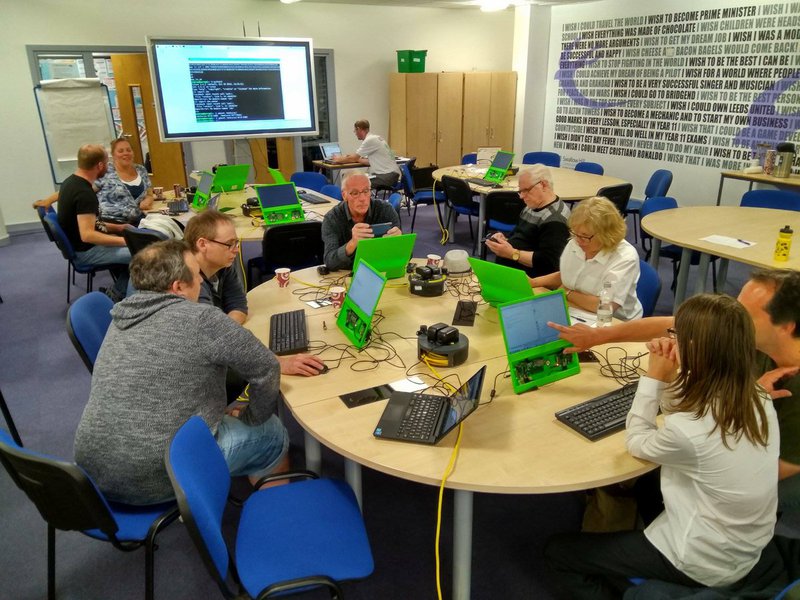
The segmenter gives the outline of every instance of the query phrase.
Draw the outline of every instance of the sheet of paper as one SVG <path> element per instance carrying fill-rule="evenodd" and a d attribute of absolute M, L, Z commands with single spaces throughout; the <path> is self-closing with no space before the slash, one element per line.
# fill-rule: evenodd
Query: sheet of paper
<path fill-rule="evenodd" d="M 407 392 L 415 392 L 426 388 L 427 386 L 418 376 L 413 376 L 408 378 L 403 379 L 390 383 L 389 385 L 394 391 Z"/>
<path fill-rule="evenodd" d="M 740 249 L 751 247 L 756 245 L 756 243 L 748 240 L 733 238 L 728 236 L 718 235 L 710 235 L 700 239 L 703 241 L 707 241 L 712 243 Z"/>
<path fill-rule="evenodd" d="M 592 327 L 596 326 L 596 314 L 582 309 L 570 306 L 568 310 L 572 323 L 581 323 Z"/>

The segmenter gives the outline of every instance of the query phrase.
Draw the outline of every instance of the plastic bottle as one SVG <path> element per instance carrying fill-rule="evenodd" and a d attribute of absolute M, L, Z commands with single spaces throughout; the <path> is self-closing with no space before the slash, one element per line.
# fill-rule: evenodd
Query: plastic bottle
<path fill-rule="evenodd" d="M 599 295 L 599 300 L 597 310 L 597 327 L 603 327 L 611 325 L 613 312 L 613 306 L 612 302 L 613 296 L 611 282 L 604 282 L 603 288 Z"/>
<path fill-rule="evenodd" d="M 789 225 L 787 225 L 780 230 L 776 243 L 774 254 L 774 261 L 788 261 L 789 257 L 793 231 Z"/>

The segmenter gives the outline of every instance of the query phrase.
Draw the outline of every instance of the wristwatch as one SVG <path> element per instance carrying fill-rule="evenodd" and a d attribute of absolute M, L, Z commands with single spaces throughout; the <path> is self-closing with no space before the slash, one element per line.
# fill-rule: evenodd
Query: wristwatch
<path fill-rule="evenodd" d="M 520 257 L 520 252 L 518 249 L 514 249 L 511 256 L 512 260 L 516 262 L 519 261 Z"/>

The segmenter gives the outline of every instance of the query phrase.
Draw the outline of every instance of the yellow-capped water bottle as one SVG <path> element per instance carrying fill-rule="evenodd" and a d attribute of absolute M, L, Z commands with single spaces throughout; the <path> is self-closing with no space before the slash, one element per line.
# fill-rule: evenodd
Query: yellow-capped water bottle
<path fill-rule="evenodd" d="M 777 239 L 774 254 L 774 261 L 788 261 L 789 257 L 793 231 L 788 224 L 779 231 L 779 235 Z"/>

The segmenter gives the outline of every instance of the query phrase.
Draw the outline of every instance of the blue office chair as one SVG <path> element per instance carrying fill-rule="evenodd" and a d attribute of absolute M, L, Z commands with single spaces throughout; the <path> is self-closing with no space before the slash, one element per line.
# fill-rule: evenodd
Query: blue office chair
<path fill-rule="evenodd" d="M 295 186 L 309 189 L 314 191 L 321 192 L 323 186 L 329 183 L 325 176 L 320 173 L 314 172 L 304 172 L 294 172 L 290 177 L 290 181 L 295 183 Z"/>
<path fill-rule="evenodd" d="M 122 234 L 132 257 L 141 250 L 153 243 L 167 239 L 166 235 L 154 230 L 130 226 L 123 229 Z"/>
<path fill-rule="evenodd" d="M 36 207 L 36 210 L 41 222 L 47 236 L 50 241 L 55 243 L 56 241 L 51 232 L 48 226 L 44 223 L 44 218 L 47 214 L 51 214 L 55 215 L 56 213 L 52 206 L 46 208 L 39 206 Z"/>
<path fill-rule="evenodd" d="M 413 203 L 414 207 L 411 226 L 411 232 L 413 232 L 414 228 L 417 209 L 419 205 L 428 205 L 433 204 L 436 208 L 440 223 L 442 220 L 440 205 L 445 202 L 445 196 L 443 191 L 436 190 L 435 193 L 433 187 L 429 189 L 417 189 L 408 164 L 401 164 L 401 181 L 403 185 L 403 192 L 410 204 Z"/>
<path fill-rule="evenodd" d="M 662 285 L 657 270 L 644 260 L 640 260 L 640 274 L 636 289 L 636 294 L 643 308 L 643 316 L 648 317 L 652 316 L 655 310 L 658 298 L 660 294 Z"/>
<path fill-rule="evenodd" d="M 523 155 L 523 164 L 541 164 L 552 167 L 561 167 L 561 158 L 559 154 L 554 152 L 548 152 L 540 151 L 538 152 L 529 152 Z"/>
<path fill-rule="evenodd" d="M 262 255 L 249 260 L 247 266 L 247 278 L 251 290 L 255 282 L 253 275 L 253 270 L 258 268 L 260 281 L 266 275 L 268 279 L 272 279 L 276 268 L 287 267 L 297 270 L 313 266 L 321 265 L 324 261 L 324 245 L 321 235 L 322 221 L 303 221 L 272 226 L 265 228 L 262 240 Z"/>
<path fill-rule="evenodd" d="M 517 192 L 509 191 L 492 191 L 485 198 L 485 215 L 486 223 L 484 227 L 484 232 L 499 231 L 508 234 L 514 230 L 525 205 Z M 481 258 L 485 260 L 487 255 L 487 248 L 485 244 L 481 244 L 480 252 Z"/>
<path fill-rule="evenodd" d="M 388 197 L 388 202 L 394 209 L 397 214 L 401 224 L 401 229 L 402 227 L 401 209 L 402 197 L 400 193 L 393 193 Z"/>
<path fill-rule="evenodd" d="M 603 166 L 598 163 L 592 162 L 585 162 L 580 162 L 575 165 L 574 170 L 580 172 L 584 172 L 593 174 L 598 175 L 604 175 L 604 170 Z"/>
<path fill-rule="evenodd" d="M 643 235 L 640 226 L 640 221 L 641 217 L 640 212 L 642 206 L 645 200 L 652 197 L 666 197 L 672 182 L 673 176 L 670 170 L 660 169 L 653 173 L 645 189 L 645 199 L 629 199 L 625 214 L 625 217 L 632 214 L 634 217 L 634 242 L 638 244 L 638 236 Z"/>
<path fill-rule="evenodd" d="M 69 305 L 70 299 L 70 283 L 74 284 L 74 274 L 75 272 L 87 275 L 87 293 L 92 291 L 94 274 L 106 270 L 110 270 L 114 265 L 110 264 L 98 265 L 83 265 L 77 262 L 75 252 L 69 240 L 59 224 L 56 212 L 47 212 L 43 219 L 43 224 L 49 231 L 52 238 L 68 263 L 67 276 L 67 302 Z"/>
<path fill-rule="evenodd" d="M 306 590 L 311 587 L 327 588 L 334 597 L 342 597 L 339 582 L 365 578 L 374 570 L 373 560 L 365 528 L 355 496 L 345 482 L 316 478 L 315 474 L 307 472 L 274 475 L 260 480 L 256 489 L 265 481 L 277 479 L 305 480 L 255 492 L 245 501 L 235 536 L 236 553 L 231 556 L 222 532 L 222 520 L 230 486 L 230 474 L 220 449 L 202 418 L 194 415 L 177 431 L 166 452 L 165 460 L 184 523 L 209 572 L 226 598 L 231 599 L 244 592 L 255 598 Z"/>
<path fill-rule="evenodd" d="M 480 204 L 474 200 L 473 194 L 467 181 L 460 178 L 444 175 L 441 181 L 448 209 L 445 223 L 449 223 L 453 216 L 457 219 L 459 215 L 467 215 L 471 238 L 473 241 L 473 255 L 475 254 L 477 241 L 474 234 L 472 223 L 472 217 L 478 217 Z"/>
<path fill-rule="evenodd" d="M 321 188 L 320 192 L 325 195 L 336 199 L 336 200 L 342 201 L 342 196 L 341 189 L 339 186 L 331 184 L 326 184 Z"/>
<path fill-rule="evenodd" d="M 606 198 L 614 204 L 620 213 L 620 215 L 624 217 L 625 213 L 633 188 L 632 184 L 626 183 L 603 187 L 596 192 L 596 196 L 601 196 Z"/>
<path fill-rule="evenodd" d="M 19 434 L 1 390 L 0 391 L 0 412 L 2 412 L 4 418 L 8 429 L 14 442 L 22 448 L 23 444 Z"/>
<path fill-rule="evenodd" d="M 112 319 L 110 313 L 114 303 L 106 294 L 99 292 L 91 292 L 76 300 L 68 309 L 66 323 L 68 336 L 88 370 L 92 373 L 96 358 Z"/>
<path fill-rule="evenodd" d="M 740 204 L 743 207 L 752 207 L 800 211 L 800 193 L 783 190 L 776 190 L 761 189 L 757 190 L 750 190 L 743 195 Z"/>
<path fill-rule="evenodd" d="M 157 534 L 177 518 L 179 514 L 175 502 L 138 507 L 107 501 L 87 474 L 77 465 L 22 448 L 4 430 L 0 430 L 0 460 L 14 482 L 32 501 L 47 524 L 48 599 L 55 600 L 55 530 L 78 531 L 92 538 L 109 542 L 116 548 L 126 552 L 135 550 L 143 546 L 145 550 L 145 599 L 152 600 L 154 596 L 154 556 Z"/>
<path fill-rule="evenodd" d="M 473 164 L 473 165 L 477 163 L 477 153 L 468 153 L 463 155 L 461 162 L 462 165 Z"/>

